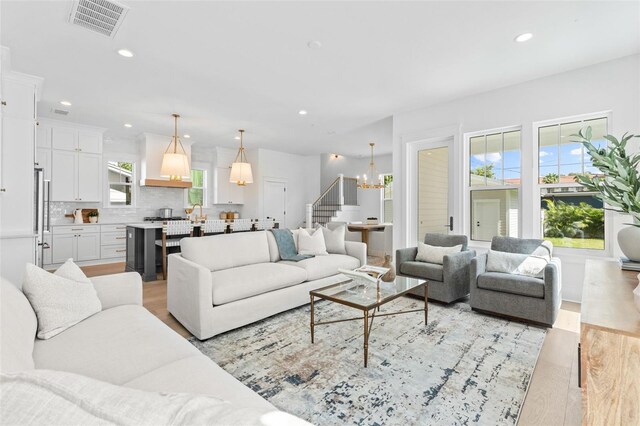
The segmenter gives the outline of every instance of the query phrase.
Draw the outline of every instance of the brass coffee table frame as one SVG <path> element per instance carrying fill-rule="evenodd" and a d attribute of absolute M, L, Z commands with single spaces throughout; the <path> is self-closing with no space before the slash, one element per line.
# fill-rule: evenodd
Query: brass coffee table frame
<path fill-rule="evenodd" d="M 368 368 L 368 348 L 369 338 L 375 317 L 389 316 L 424 311 L 425 326 L 428 322 L 428 280 L 416 286 L 383 299 L 378 300 L 371 304 L 366 306 L 347 301 L 339 298 L 328 295 L 320 294 L 320 291 L 344 284 L 346 281 L 338 283 L 334 284 L 310 291 L 311 318 L 310 319 L 311 343 L 314 343 L 315 332 L 314 328 L 319 325 L 331 324 L 349 321 L 363 320 L 364 330 L 364 342 L 363 346 L 364 352 L 364 367 Z M 315 308 L 314 303 L 316 298 L 330 301 L 363 311 L 363 316 L 329 321 L 315 322 Z M 404 311 L 385 313 L 379 313 L 381 306 L 398 298 L 405 295 L 411 291 L 424 286 L 424 308 Z"/>

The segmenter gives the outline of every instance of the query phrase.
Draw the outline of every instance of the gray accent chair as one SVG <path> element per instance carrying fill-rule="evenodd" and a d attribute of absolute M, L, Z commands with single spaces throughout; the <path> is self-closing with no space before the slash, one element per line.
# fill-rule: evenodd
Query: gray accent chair
<path fill-rule="evenodd" d="M 542 279 L 519 275 L 497 272 L 486 272 L 487 254 L 481 254 L 471 261 L 470 305 L 474 310 L 516 318 L 545 325 L 551 327 L 555 321 L 561 304 L 561 261 L 554 256 L 545 268 Z M 514 253 L 530 254 L 545 240 L 533 239 L 521 239 L 509 237 L 493 237 L 491 246 L 491 250 Z"/>
<path fill-rule="evenodd" d="M 468 237 L 463 235 L 450 235 L 426 233 L 424 243 L 432 246 L 449 247 L 461 245 L 463 251 L 445 256 L 442 265 L 416 261 L 417 247 L 396 250 L 397 275 L 428 279 L 428 299 L 448 303 L 461 299 L 469 294 L 469 281 L 470 264 L 476 253 L 472 250 L 468 250 Z M 412 294 L 424 297 L 424 287 L 411 291 Z"/>

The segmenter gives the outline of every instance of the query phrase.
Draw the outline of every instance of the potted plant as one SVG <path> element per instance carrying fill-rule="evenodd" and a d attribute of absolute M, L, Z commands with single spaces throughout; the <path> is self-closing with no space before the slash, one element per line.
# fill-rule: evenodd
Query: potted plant
<path fill-rule="evenodd" d="M 99 214 L 98 210 L 91 210 L 87 215 L 89 219 L 90 223 L 97 223 L 99 215 Z"/>
<path fill-rule="evenodd" d="M 599 148 L 592 143 L 592 130 L 590 126 L 577 133 L 578 140 L 586 149 L 592 160 L 593 166 L 602 173 L 598 175 L 580 174 L 575 177 L 576 181 L 591 191 L 597 192 L 602 200 L 611 207 L 612 211 L 632 215 L 633 223 L 618 232 L 618 243 L 624 255 L 634 262 L 640 262 L 640 175 L 638 168 L 640 161 L 640 154 L 627 154 L 626 149 L 627 144 L 632 138 L 640 136 L 625 133 L 620 140 L 610 135 L 603 136 L 610 142 L 606 148 Z"/>

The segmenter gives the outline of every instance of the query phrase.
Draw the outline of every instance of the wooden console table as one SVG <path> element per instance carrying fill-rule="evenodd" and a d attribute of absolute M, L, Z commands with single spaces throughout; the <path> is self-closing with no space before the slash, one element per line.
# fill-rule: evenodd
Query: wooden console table
<path fill-rule="evenodd" d="M 587 260 L 585 274 L 581 310 L 581 334 L 580 339 L 581 357 L 582 425 L 640 425 L 640 313 L 635 307 L 633 300 L 633 289 L 638 285 L 637 272 L 622 271 L 617 261 Z"/>

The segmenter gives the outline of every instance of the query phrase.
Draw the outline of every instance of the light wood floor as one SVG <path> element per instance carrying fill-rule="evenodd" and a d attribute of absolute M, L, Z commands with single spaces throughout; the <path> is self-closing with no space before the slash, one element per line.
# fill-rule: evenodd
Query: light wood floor
<path fill-rule="evenodd" d="M 554 327 L 547 332 L 530 384 L 520 416 L 518 424 L 522 426 L 535 425 L 553 426 L 581 424 L 581 393 L 578 387 L 578 365 L 577 348 L 579 339 L 580 305 L 572 302 L 563 302 Z M 161 279 L 143 284 L 143 305 L 171 328 L 186 338 L 193 336 L 166 310 L 166 281 Z M 104 265 L 82 267 L 87 276 L 106 275 L 124 271 L 124 262 Z"/>

